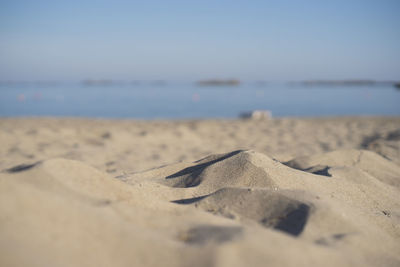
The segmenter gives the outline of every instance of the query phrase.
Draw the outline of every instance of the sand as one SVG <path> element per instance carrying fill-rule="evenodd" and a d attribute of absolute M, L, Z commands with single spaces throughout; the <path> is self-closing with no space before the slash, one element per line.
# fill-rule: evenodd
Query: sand
<path fill-rule="evenodd" d="M 41 118 L 0 119 L 0 266 L 400 266 L 400 118 L 345 118 L 246 120 L 145 121 Z"/>

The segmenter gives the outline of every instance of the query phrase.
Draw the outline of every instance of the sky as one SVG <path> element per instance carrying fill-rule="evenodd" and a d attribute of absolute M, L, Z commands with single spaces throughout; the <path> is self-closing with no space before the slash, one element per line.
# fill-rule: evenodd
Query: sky
<path fill-rule="evenodd" d="M 400 80 L 400 1 L 394 0 L 346 0 L 324 1 L 317 0 L 243 1 L 208 0 L 196 1 L 128 1 L 116 0 L 112 1 L 0 0 L 0 80 L 56 80 L 107 79 L 139 80 L 144 79 L 191 80 L 214 78 L 236 78 L 246 80 L 298 80 L 321 79 L 357 79 Z"/>

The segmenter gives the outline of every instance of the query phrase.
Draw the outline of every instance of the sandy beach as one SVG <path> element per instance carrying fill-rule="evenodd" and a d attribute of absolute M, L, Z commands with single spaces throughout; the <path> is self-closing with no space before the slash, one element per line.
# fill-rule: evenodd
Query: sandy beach
<path fill-rule="evenodd" d="M 342 117 L 337 118 L 280 118 L 265 120 L 156 120 L 149 121 L 61 118 L 0 118 L 0 266 L 400 266 L 400 117 Z"/>

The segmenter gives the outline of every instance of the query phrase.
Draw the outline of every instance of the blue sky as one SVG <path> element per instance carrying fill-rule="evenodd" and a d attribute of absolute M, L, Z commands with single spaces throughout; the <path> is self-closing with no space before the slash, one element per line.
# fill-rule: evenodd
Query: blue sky
<path fill-rule="evenodd" d="M 400 1 L 379 0 L 345 1 L 299 1 L 151 1 L 39 1 L 0 0 L 0 80 L 78 80 L 88 78 L 190 80 L 209 78 L 236 78 L 247 80 L 357 79 L 400 80 Z"/>

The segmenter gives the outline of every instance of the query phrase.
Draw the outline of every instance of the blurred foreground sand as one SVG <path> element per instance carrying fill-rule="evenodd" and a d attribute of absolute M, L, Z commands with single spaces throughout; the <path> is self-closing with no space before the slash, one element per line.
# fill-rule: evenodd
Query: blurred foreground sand
<path fill-rule="evenodd" d="M 347 118 L 240 120 L 142 121 L 40 118 L 20 119 L 0 119 L 0 266 L 281 266 L 400 266 L 400 118 L 366 118 Z"/>

